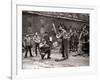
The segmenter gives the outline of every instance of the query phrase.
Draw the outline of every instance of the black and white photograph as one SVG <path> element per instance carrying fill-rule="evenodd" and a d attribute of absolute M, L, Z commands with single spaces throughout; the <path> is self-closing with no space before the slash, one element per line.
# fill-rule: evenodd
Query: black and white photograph
<path fill-rule="evenodd" d="M 1 63 L 0 70 L 0 80 L 53 80 L 100 80 L 99 75 L 100 77 L 100 49 L 99 51 L 100 43 L 100 19 L 100 4 L 99 0 L 2 0 L 0 5 L 1 11 L 0 15 L 1 23 L 0 33 L 1 35 L 1 40 L 0 38 L 1 46 L 0 51 L 1 55 L 0 59 Z"/>
<path fill-rule="evenodd" d="M 21 52 L 22 58 L 22 69 L 35 69 L 54 68 L 59 68 L 76 67 L 89 66 L 90 64 L 90 54 L 91 56 L 90 49 L 90 26 L 90 14 L 88 13 L 81 13 L 67 12 L 63 12 L 45 11 L 36 11 L 26 10 L 22 10 L 22 54 Z"/>

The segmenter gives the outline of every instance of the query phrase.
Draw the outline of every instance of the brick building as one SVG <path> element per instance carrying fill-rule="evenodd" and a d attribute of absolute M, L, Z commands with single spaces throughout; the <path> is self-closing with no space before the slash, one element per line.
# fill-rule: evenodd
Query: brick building
<path fill-rule="evenodd" d="M 37 32 L 42 32 L 40 33 L 46 32 L 50 32 L 52 29 L 52 23 L 54 23 L 56 27 L 57 30 L 57 26 L 60 24 L 64 24 L 67 30 L 68 28 L 68 31 L 71 27 L 73 31 L 75 29 L 79 31 L 80 31 L 85 23 L 87 25 L 89 26 L 89 14 L 77 13 L 69 13 L 59 12 L 61 13 L 55 12 L 41 12 L 35 11 L 37 12 L 31 11 L 23 11 L 22 14 L 22 34 L 23 38 L 26 34 L 29 34 Z"/>

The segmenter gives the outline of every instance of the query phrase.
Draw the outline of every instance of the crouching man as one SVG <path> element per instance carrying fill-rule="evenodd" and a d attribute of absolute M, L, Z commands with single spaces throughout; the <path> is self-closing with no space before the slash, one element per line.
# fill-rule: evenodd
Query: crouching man
<path fill-rule="evenodd" d="M 46 41 L 45 39 L 42 39 L 41 43 L 39 45 L 40 51 L 41 59 L 45 59 L 44 58 L 47 53 L 47 59 L 51 59 L 50 55 L 51 53 L 50 46 Z"/>

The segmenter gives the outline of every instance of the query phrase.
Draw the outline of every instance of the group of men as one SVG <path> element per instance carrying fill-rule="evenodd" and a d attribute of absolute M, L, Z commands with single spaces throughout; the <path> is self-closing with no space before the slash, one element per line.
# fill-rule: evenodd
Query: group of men
<path fill-rule="evenodd" d="M 59 25 L 58 28 L 58 34 L 56 34 L 56 38 L 59 39 L 61 39 L 61 52 L 63 60 L 68 59 L 69 55 L 68 56 L 70 50 L 71 51 L 76 51 L 79 53 L 76 55 L 80 55 L 82 52 L 83 51 L 85 52 L 83 53 L 88 53 L 89 55 L 89 33 L 87 29 L 86 28 L 85 26 L 79 35 L 78 37 L 76 30 L 75 31 L 69 30 L 69 32 L 67 31 L 66 30 L 63 26 Z M 47 59 L 51 59 L 51 48 L 53 44 L 53 42 L 51 38 L 48 33 L 48 32 L 43 33 L 45 34 L 39 34 L 37 31 L 35 34 L 31 35 L 26 35 L 25 39 L 24 40 L 24 44 L 22 46 L 24 47 L 25 51 L 25 59 L 27 56 L 29 50 L 30 56 L 31 57 L 33 57 L 32 53 L 32 49 L 34 46 L 36 56 L 38 55 L 38 51 L 41 56 L 41 59 L 44 59 L 45 55 L 47 55 Z"/>
<path fill-rule="evenodd" d="M 30 57 L 33 57 L 32 52 L 32 47 L 34 52 L 35 49 L 35 55 L 38 56 L 36 55 L 40 54 L 42 59 L 44 59 L 44 57 L 47 53 L 47 59 L 48 59 L 52 58 L 50 56 L 50 50 L 51 42 L 49 38 L 48 34 L 46 31 L 45 33 L 41 35 L 37 32 L 36 33 L 31 35 L 30 33 L 30 35 L 26 35 L 23 42 L 22 46 L 25 47 L 22 49 L 25 49 L 25 58 L 27 58 L 28 50 L 30 54 Z"/>

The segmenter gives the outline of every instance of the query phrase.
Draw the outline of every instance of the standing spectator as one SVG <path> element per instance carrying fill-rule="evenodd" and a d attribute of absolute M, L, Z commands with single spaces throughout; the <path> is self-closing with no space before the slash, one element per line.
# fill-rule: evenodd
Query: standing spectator
<path fill-rule="evenodd" d="M 35 53 L 37 57 L 37 51 L 39 51 L 39 44 L 41 40 L 41 39 L 38 33 L 36 32 L 33 38 L 33 39 L 35 43 Z"/>
<path fill-rule="evenodd" d="M 85 26 L 80 34 L 79 39 L 78 52 L 78 54 L 76 55 L 73 56 L 82 55 L 85 53 L 89 55 L 89 33 L 87 29 L 86 31 L 86 26 Z"/>
<path fill-rule="evenodd" d="M 69 51 L 72 51 L 72 48 L 73 46 L 72 42 L 73 38 L 72 40 L 73 36 L 73 32 L 71 28 L 69 32 L 70 33 L 69 36 L 70 34 L 69 43 Z"/>
<path fill-rule="evenodd" d="M 85 53 L 89 55 L 89 33 L 87 29 L 87 27 L 86 25 L 83 29 L 83 30 L 80 37 L 80 41 L 82 45 L 82 49 L 83 53 Z"/>
<path fill-rule="evenodd" d="M 77 34 L 76 29 L 73 34 L 74 40 L 73 45 L 74 43 L 73 47 L 74 51 L 77 51 L 78 47 L 79 40 L 78 37 L 78 32 Z"/>
<path fill-rule="evenodd" d="M 24 38 L 25 43 L 25 47 L 26 51 L 25 58 L 27 58 L 27 54 L 29 50 L 30 56 L 31 57 L 33 57 L 31 50 L 32 46 L 31 43 L 31 39 L 29 35 L 26 35 L 25 40 Z"/>

